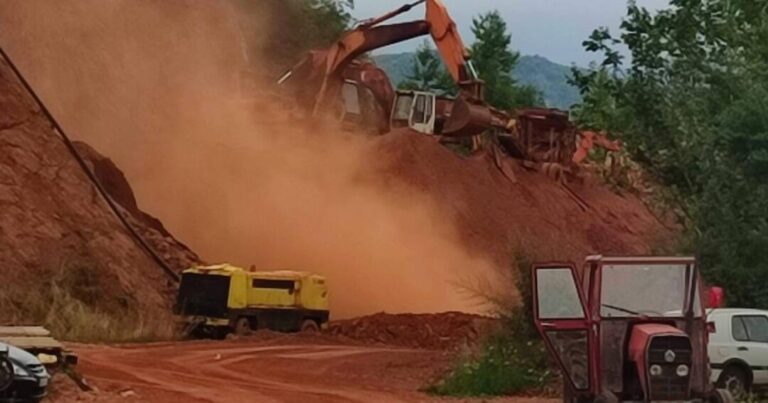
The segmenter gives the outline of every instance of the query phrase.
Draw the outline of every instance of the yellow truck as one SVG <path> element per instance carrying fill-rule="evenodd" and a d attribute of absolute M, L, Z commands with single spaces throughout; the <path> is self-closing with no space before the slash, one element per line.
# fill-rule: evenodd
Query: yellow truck
<path fill-rule="evenodd" d="M 267 272 L 248 270 L 228 264 L 208 266 L 199 266 L 183 271 L 174 312 L 183 317 L 188 332 L 207 336 L 220 337 L 230 332 L 239 335 L 246 334 L 253 330 L 266 329 L 285 332 L 316 331 L 326 326 L 329 318 L 327 280 L 322 276 L 306 272 L 290 271 L 275 271 Z"/>

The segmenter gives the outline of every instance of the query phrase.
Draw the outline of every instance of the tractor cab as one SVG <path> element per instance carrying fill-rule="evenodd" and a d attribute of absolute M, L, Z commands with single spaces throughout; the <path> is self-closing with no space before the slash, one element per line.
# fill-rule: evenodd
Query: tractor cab
<path fill-rule="evenodd" d="M 707 352 L 708 335 L 701 281 L 694 258 L 614 257 L 592 256 L 587 259 L 580 273 L 572 263 L 555 263 L 535 265 L 532 274 L 534 316 L 537 328 L 551 354 L 564 374 L 564 402 L 677 401 L 734 401 L 727 392 L 715 389 L 710 382 Z"/>

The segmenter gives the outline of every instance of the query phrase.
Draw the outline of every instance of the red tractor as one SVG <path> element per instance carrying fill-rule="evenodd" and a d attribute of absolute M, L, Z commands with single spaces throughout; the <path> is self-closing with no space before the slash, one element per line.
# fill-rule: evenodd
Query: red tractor
<path fill-rule="evenodd" d="M 715 389 L 710 381 L 709 364 L 707 353 L 708 333 L 705 310 L 704 288 L 693 258 L 667 257 L 613 257 L 593 256 L 588 258 L 579 275 L 573 263 L 555 263 L 535 265 L 532 274 L 534 316 L 537 328 L 552 356 L 562 370 L 564 386 L 564 402 L 659 402 L 663 401 L 732 402 L 733 398 L 726 391 Z"/>

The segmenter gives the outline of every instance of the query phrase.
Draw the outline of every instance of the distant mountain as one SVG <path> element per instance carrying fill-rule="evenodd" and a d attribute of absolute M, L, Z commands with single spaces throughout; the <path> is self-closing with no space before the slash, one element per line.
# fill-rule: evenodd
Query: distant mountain
<path fill-rule="evenodd" d="M 581 98 L 578 90 L 566 81 L 571 75 L 570 67 L 558 64 L 538 55 L 533 56 L 521 56 L 512 75 L 519 83 L 532 85 L 541 91 L 548 106 L 561 109 L 569 109 L 571 105 L 580 102 Z M 395 86 L 404 81 L 412 69 L 414 53 L 406 53 L 373 55 L 374 61 L 386 71 Z"/>

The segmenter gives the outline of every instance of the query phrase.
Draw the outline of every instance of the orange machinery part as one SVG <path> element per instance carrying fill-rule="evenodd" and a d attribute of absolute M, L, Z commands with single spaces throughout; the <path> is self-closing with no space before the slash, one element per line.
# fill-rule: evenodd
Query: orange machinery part
<path fill-rule="evenodd" d="M 573 162 L 578 164 L 585 160 L 590 152 L 595 146 L 599 146 L 604 149 L 610 151 L 617 152 L 622 149 L 620 140 L 609 140 L 605 132 L 584 131 L 581 132 L 577 150 L 573 157 Z"/>

